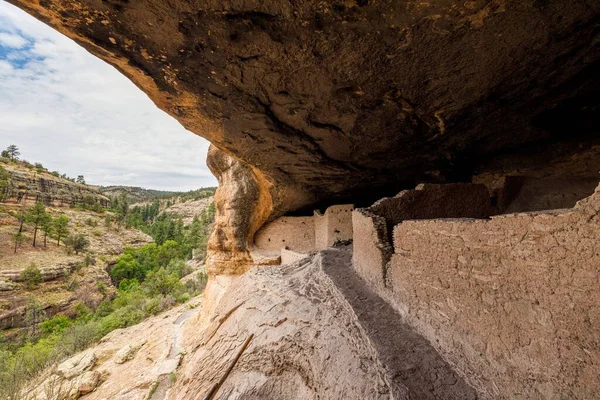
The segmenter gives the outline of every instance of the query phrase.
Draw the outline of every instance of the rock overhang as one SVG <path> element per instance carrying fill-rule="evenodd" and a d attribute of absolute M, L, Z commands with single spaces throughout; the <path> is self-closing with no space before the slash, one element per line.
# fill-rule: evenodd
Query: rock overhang
<path fill-rule="evenodd" d="M 383 192 L 424 182 L 468 181 L 474 172 L 504 170 L 518 161 L 519 167 L 532 170 L 585 150 L 598 141 L 600 76 L 600 48 L 599 44 L 600 3 L 581 1 L 568 2 L 485 0 L 462 2 L 439 0 L 430 2 L 320 1 L 240 1 L 220 2 L 93 0 L 9 0 L 73 39 L 129 76 L 162 109 L 176 118 L 188 129 L 208 139 L 241 167 L 223 176 L 238 182 L 217 196 L 218 213 L 241 210 L 236 218 L 224 218 L 215 248 L 232 247 L 242 250 L 255 231 L 268 219 L 333 198 L 344 199 L 364 195 L 366 189 Z M 217 176 L 225 163 L 215 161 Z"/>

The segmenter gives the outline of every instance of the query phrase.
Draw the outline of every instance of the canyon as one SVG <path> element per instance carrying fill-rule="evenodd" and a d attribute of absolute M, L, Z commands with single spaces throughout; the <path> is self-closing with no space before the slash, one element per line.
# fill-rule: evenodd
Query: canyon
<path fill-rule="evenodd" d="M 600 338 L 597 332 L 600 268 L 599 232 L 600 112 L 600 2 L 580 0 L 568 2 L 490 0 L 413 2 L 373 1 L 242 1 L 8 0 L 74 40 L 125 74 L 161 108 L 191 131 L 211 141 L 207 164 L 220 183 L 215 196 L 216 218 L 208 246 L 208 284 L 200 312 L 177 325 L 184 332 L 178 379 L 163 392 L 164 398 L 189 399 L 202 397 L 224 372 L 232 355 L 250 333 L 254 339 L 216 398 L 376 398 L 591 399 L 599 396 Z M 100 384 L 88 398 L 144 398 L 152 381 L 132 382 L 104 370 Z M 106 363 L 116 347 L 98 359 Z M 140 371 L 155 366 L 142 362 Z"/>

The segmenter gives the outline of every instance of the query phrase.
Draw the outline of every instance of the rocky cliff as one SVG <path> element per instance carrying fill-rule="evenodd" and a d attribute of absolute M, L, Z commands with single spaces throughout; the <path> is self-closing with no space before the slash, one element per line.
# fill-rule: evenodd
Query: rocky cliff
<path fill-rule="evenodd" d="M 8 203 L 16 203 L 29 205 L 39 201 L 43 202 L 47 205 L 58 206 L 83 205 L 86 201 L 104 206 L 108 206 L 109 199 L 102 195 L 94 188 L 84 184 L 80 184 L 51 174 L 45 171 L 36 171 L 36 169 L 27 167 L 18 163 L 1 164 L 9 174 L 9 183 L 3 200 Z"/>
<path fill-rule="evenodd" d="M 474 172 L 493 171 L 508 172 L 515 167 L 515 157 L 533 170 L 558 158 L 585 151 L 596 139 L 593 127 L 598 125 L 598 105 L 600 48 L 598 42 L 600 3 L 581 0 L 566 2 L 492 0 L 411 2 L 351 1 L 209 1 L 201 2 L 148 0 L 120 1 L 8 0 L 72 38 L 131 78 L 158 106 L 179 120 L 186 128 L 209 139 L 215 146 L 211 152 L 213 171 L 222 177 L 216 205 L 224 223 L 218 222 L 212 241 L 214 272 L 243 272 L 253 232 L 268 219 L 309 205 L 346 199 L 369 201 L 422 181 L 468 181 Z"/>

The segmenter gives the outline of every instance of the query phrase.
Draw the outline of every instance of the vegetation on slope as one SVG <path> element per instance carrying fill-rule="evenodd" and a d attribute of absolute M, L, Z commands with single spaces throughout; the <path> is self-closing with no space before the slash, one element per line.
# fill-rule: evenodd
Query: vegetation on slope
<path fill-rule="evenodd" d="M 184 193 L 176 193 L 176 197 L 154 198 L 151 203 L 131 206 L 126 192 L 122 191 L 111 199 L 109 207 L 104 207 L 92 200 L 71 206 L 69 210 L 49 208 L 40 201 L 29 207 L 16 204 L 0 206 L 0 223 L 4 237 L 12 240 L 10 255 L 13 264 L 21 255 L 28 260 L 44 257 L 63 249 L 62 254 L 79 256 L 83 258 L 73 275 L 89 276 L 95 292 L 102 293 L 95 301 L 80 301 L 66 311 L 48 315 L 47 290 L 78 291 L 79 280 L 67 271 L 64 276 L 45 283 L 42 271 L 33 261 L 22 267 L 17 288 L 9 302 L 16 306 L 15 299 L 20 296 L 24 307 L 25 328 L 0 337 L 0 399 L 22 399 L 22 389 L 30 380 L 38 376 L 43 369 L 89 346 L 114 329 L 130 326 L 199 294 L 206 284 L 206 274 L 193 270 L 184 262 L 190 258 L 203 259 L 215 211 L 213 202 L 187 225 L 180 216 L 162 212 L 166 205 L 187 200 L 210 199 L 215 190 L 210 188 Z M 125 235 L 139 230 L 150 235 L 155 243 L 118 250 L 119 257 L 111 261 L 105 258 L 97 243 L 104 231 Z M 109 264 L 110 281 L 101 265 L 105 280 L 89 275 L 98 257 Z M 0 194 L 3 193 L 3 178 L 9 184 L 10 175 L 0 169 Z M 7 162 L 18 163 L 18 154 L 10 153 Z M 193 279 L 180 280 L 194 271 Z M 84 185 L 83 176 L 77 180 Z"/>

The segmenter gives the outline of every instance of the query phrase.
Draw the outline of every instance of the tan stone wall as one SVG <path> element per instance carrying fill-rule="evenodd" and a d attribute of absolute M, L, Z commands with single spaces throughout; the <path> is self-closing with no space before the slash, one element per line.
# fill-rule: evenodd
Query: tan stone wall
<path fill-rule="evenodd" d="M 383 288 L 385 280 L 385 266 L 389 261 L 393 252 L 393 249 L 388 239 L 388 234 L 387 225 L 385 219 L 370 212 L 366 209 L 357 209 L 352 212 L 353 232 L 353 266 L 360 276 L 371 284 Z"/>
<path fill-rule="evenodd" d="M 493 210 L 490 204 L 490 197 L 487 188 L 481 184 L 458 183 L 442 185 L 436 184 L 421 184 L 413 190 L 406 190 L 401 192 L 393 198 L 385 198 L 378 201 L 369 208 L 356 210 L 353 214 L 353 247 L 353 266 L 361 277 L 375 285 L 385 286 L 386 265 L 390 260 L 392 252 L 392 243 L 391 234 L 395 225 L 406 220 L 433 218 L 455 218 L 462 217 L 483 218 L 489 216 Z"/>
<path fill-rule="evenodd" d="M 347 240 L 352 238 L 352 215 L 353 205 L 336 205 L 328 208 L 324 215 L 317 212 L 311 217 L 281 217 L 263 226 L 256 234 L 254 238 L 254 244 L 259 250 L 278 251 L 286 246 L 291 251 L 306 252 L 323 249 L 333 245 L 338 239 Z"/>
<path fill-rule="evenodd" d="M 254 243 L 259 249 L 270 250 L 279 250 L 284 247 L 300 252 L 311 251 L 315 250 L 315 233 L 313 217 L 281 217 L 267 224 L 260 229 L 254 237 Z"/>
<path fill-rule="evenodd" d="M 600 396 L 600 276 L 600 194 L 598 188 L 594 196 L 581 202 L 572 210 L 496 216 L 489 220 L 445 220 L 405 221 L 394 229 L 394 254 L 390 263 L 387 278 L 389 288 L 378 292 L 392 302 L 423 335 L 481 391 L 482 397 L 492 399 L 592 399 Z"/>
<path fill-rule="evenodd" d="M 329 207 L 323 215 L 316 210 L 314 214 L 315 236 L 315 245 L 317 250 L 322 250 L 332 246 L 339 240 L 348 240 L 352 238 L 352 213 L 354 206 L 350 204 L 336 205 Z"/>

